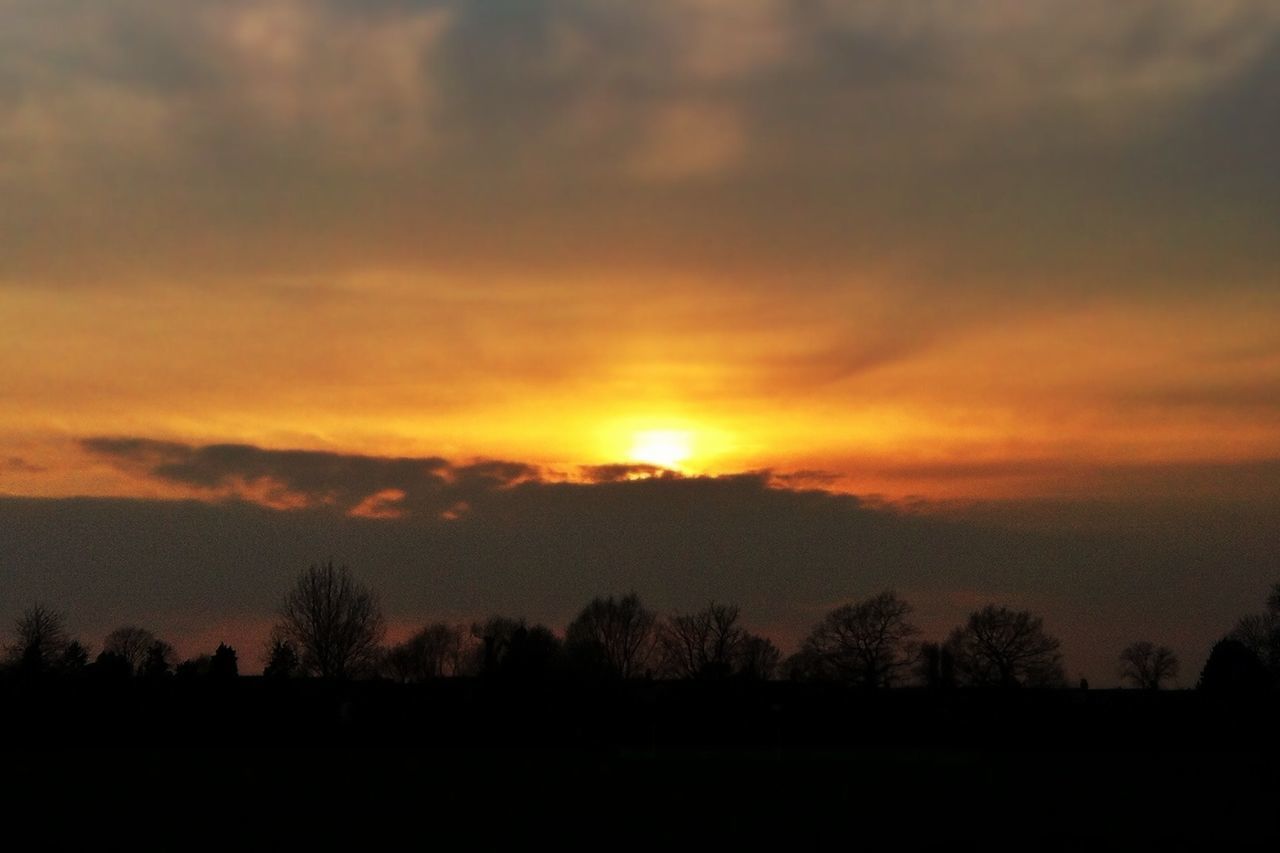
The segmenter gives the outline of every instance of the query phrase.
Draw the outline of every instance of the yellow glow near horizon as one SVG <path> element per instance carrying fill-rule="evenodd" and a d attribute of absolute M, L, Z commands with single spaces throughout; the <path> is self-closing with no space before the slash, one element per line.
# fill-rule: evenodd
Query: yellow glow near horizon
<path fill-rule="evenodd" d="M 691 431 L 679 429 L 655 429 L 636 432 L 627 456 L 631 461 L 671 469 L 678 469 L 694 455 L 694 436 Z"/>

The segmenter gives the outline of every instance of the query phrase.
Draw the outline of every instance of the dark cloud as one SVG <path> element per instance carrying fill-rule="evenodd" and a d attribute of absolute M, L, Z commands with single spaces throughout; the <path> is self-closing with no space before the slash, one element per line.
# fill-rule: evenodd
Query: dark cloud
<path fill-rule="evenodd" d="M 82 440 L 83 448 L 158 479 L 241 498 L 262 497 L 270 503 L 306 507 L 327 506 L 348 514 L 376 503 L 380 511 L 422 515 L 440 515 L 480 499 L 487 492 L 503 489 L 539 476 L 539 469 L 525 464 L 491 460 L 455 465 L 440 457 L 410 458 L 388 458 L 314 451 L 264 449 L 250 445 L 220 444 L 199 447 L 137 438 L 96 438 Z"/>
<path fill-rule="evenodd" d="M 539 480 L 529 467 L 508 463 L 455 466 L 433 459 L 403 460 L 101 439 L 89 446 L 173 481 L 216 487 L 250 476 L 278 478 L 322 498 L 286 511 L 231 497 L 216 501 L 1 499 L 0 511 L 0 601 L 46 600 L 70 610 L 83 631 L 103 631 L 124 620 L 154 623 L 171 633 L 207 636 L 209 624 L 266 625 L 277 597 L 301 567 L 332 556 L 378 587 L 396 619 L 412 623 L 435 617 L 467 618 L 501 610 L 561 625 L 593 594 L 634 589 L 655 608 L 683 611 L 711 599 L 739 602 L 755 626 L 793 644 L 827 607 L 892 587 L 916 603 L 919 622 L 936 638 L 987 599 L 1037 609 L 1064 641 L 1070 665 L 1100 684 L 1114 683 L 1114 657 L 1128 641 L 1145 636 L 1176 645 L 1191 680 L 1209 646 L 1241 614 L 1256 609 L 1280 566 L 1280 499 L 1125 503 L 1093 501 L 897 505 L 814 489 L 781 488 L 769 472 L 717 477 L 603 478 L 594 483 Z M 351 513 L 373 495 L 399 488 L 413 513 Z M 448 501 L 466 502 L 465 512 L 439 512 Z M 236 639 L 254 649 L 261 638 L 246 632 Z"/>

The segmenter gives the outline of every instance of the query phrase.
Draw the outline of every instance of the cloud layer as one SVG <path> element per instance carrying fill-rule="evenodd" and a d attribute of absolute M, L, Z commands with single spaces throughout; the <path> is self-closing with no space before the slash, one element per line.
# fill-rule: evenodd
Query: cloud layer
<path fill-rule="evenodd" d="M 1233 257 L 1234 274 L 1250 278 L 1277 260 L 1264 226 L 1276 213 L 1277 189 L 1268 154 L 1280 139 L 1274 113 L 1280 16 L 1267 0 L 1149 2 L 921 3 L 665 0 L 637 5 L 564 0 L 405 2 L 230 0 L 170 11 L 129 0 L 105 5 L 85 2 L 0 4 L 0 191 L 6 195 L 2 277 L 19 280 L 56 274 L 93 278 L 84 265 L 146 277 L 200 269 L 235 273 L 394 265 L 597 270 L 606 261 L 649 269 L 671 263 L 707 270 L 819 271 L 870 264 L 967 274 L 1093 274 L 1182 276 Z"/>
<path fill-rule="evenodd" d="M 1266 502 L 1233 499 L 1199 504 L 1032 503 L 905 507 L 819 490 L 786 488 L 765 472 L 732 476 L 619 479 L 615 470 L 585 482 L 550 481 L 512 463 L 455 466 L 439 459 L 384 459 L 231 447 L 195 447 L 128 439 L 92 442 L 97 452 L 199 490 L 203 500 L 0 499 L 0 597 L 11 603 L 39 599 L 67 608 L 90 638 L 124 621 L 150 622 L 174 637 L 186 652 L 222 630 L 255 654 L 279 596 L 300 569 L 331 556 L 379 588 L 397 625 L 411 626 L 433 618 L 469 619 L 495 612 L 522 614 L 561 627 L 591 595 L 636 590 L 654 608 L 686 611 L 713 599 L 738 602 L 755 626 L 792 645 L 825 611 L 842 602 L 894 587 L 915 603 L 922 629 L 937 638 L 987 600 L 1036 609 L 1064 640 L 1070 665 L 1101 685 L 1114 683 L 1114 655 L 1136 637 L 1174 643 L 1193 677 L 1210 645 L 1238 616 L 1257 608 L 1279 562 L 1277 496 Z M 383 513 L 362 511 L 372 497 L 392 490 L 404 494 Z M 443 511 L 465 499 L 465 512 Z"/>

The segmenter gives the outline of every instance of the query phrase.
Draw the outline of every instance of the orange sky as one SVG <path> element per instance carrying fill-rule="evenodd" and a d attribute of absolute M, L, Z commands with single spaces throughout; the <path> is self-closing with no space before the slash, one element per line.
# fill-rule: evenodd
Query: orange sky
<path fill-rule="evenodd" d="M 1114 470 L 1259 461 L 1280 457 L 1280 308 L 1274 113 L 1280 16 L 1271 2 L 1136 4 L 1009 4 L 791 4 L 766 0 L 662 0 L 636 9 L 532 2 L 520 11 L 478 2 L 320 3 L 228 2 L 189 15 L 126 2 L 66 20 L 58 10 L 0 4 L 0 493 L 55 496 L 167 493 L 80 448 L 79 439 L 101 436 L 528 462 L 573 476 L 578 465 L 657 460 L 645 434 L 667 435 L 685 472 L 812 471 L 807 483 L 898 497 L 1116 496 L 1134 487 Z"/>
<path fill-rule="evenodd" d="M 71 296 L 24 289 L 6 291 L 0 348 L 5 365 L 0 437 L 11 464 L 3 474 L 3 490 L 19 494 L 130 494 L 138 486 L 75 447 L 80 437 L 133 435 L 198 443 L 229 442 L 362 453 L 515 459 L 570 472 L 578 465 L 645 460 L 646 433 L 687 445 L 678 466 L 696 473 L 811 470 L 839 475 L 842 489 L 934 497 L 1040 495 L 1078 486 L 1080 470 L 1123 463 L 1232 462 L 1273 458 L 1280 452 L 1273 392 L 1280 390 L 1280 357 L 1275 350 L 1277 298 L 1261 295 L 1213 300 L 1102 300 L 1045 311 L 992 308 L 991 316 L 907 332 L 884 326 L 881 314 L 911 311 L 890 293 L 867 308 L 847 293 L 825 294 L 799 306 L 782 296 L 724 294 L 689 288 L 616 287 L 603 298 L 579 287 L 530 286 L 468 298 L 461 286 L 395 278 L 367 278 L 336 286 L 323 295 L 198 290 L 82 291 Z"/>

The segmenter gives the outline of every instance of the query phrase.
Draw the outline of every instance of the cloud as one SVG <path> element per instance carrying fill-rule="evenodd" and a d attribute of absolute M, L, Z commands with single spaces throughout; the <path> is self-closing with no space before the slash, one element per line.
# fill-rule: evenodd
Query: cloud
<path fill-rule="evenodd" d="M 632 465 L 586 469 L 583 481 L 567 481 L 515 462 L 449 463 L 439 458 L 397 459 L 219 445 L 200 447 L 138 439 L 93 439 L 85 445 L 112 460 L 197 489 L 203 501 L 2 499 L 0 527 L 10 533 L 0 557 L 7 566 L 0 595 L 12 602 L 35 596 L 61 604 L 104 630 L 120 620 L 156 620 L 200 635 L 210 617 L 261 623 L 292 575 L 312 561 L 334 557 L 376 585 L 400 621 L 477 617 L 493 611 L 521 613 L 559 627 L 591 595 L 634 589 L 659 610 L 682 610 L 711 599 L 739 602 L 754 624 L 770 630 L 782 644 L 793 644 L 829 606 L 895 587 L 917 605 L 917 617 L 929 636 L 942 637 L 977 601 L 1000 600 L 1040 611 L 1066 644 L 1070 665 L 1109 685 L 1116 651 L 1138 635 L 1174 643 L 1192 672 L 1211 643 L 1260 600 L 1280 562 L 1276 521 L 1280 492 L 1225 487 L 1210 495 L 1177 493 L 1177 482 L 1274 478 L 1274 467 L 1201 466 L 1181 472 L 1160 466 L 1123 473 L 1129 497 L 1108 500 L 1083 492 L 1071 500 L 901 504 L 824 490 L 822 471 L 681 478 Z M 251 484 L 263 479 L 302 499 L 292 504 L 263 500 Z M 1141 496 L 1155 484 L 1164 490 L 1159 500 Z"/>
<path fill-rule="evenodd" d="M 43 466 L 33 464 L 20 457 L 15 456 L 0 461 L 0 471 L 7 471 L 25 474 L 37 474 L 45 472 L 47 469 Z"/>
<path fill-rule="evenodd" d="M 494 612 L 523 614 L 559 627 L 592 595 L 635 589 L 650 606 L 670 613 L 713 599 L 738 602 L 752 624 L 791 646 L 828 607 L 893 587 L 914 603 L 926 636 L 940 638 L 978 602 L 995 600 L 1035 609 L 1063 639 L 1070 665 L 1098 684 L 1112 684 L 1114 656 L 1133 637 L 1150 636 L 1174 644 L 1192 673 L 1211 644 L 1241 614 L 1257 608 L 1280 560 L 1274 503 L 1134 505 L 1096 502 L 904 507 L 816 489 L 781 488 L 767 472 L 721 477 L 658 477 L 581 482 L 540 480 L 519 464 L 443 465 L 434 460 L 398 460 L 139 442 L 96 443 L 121 464 L 139 464 L 159 477 L 227 491 L 222 500 L 0 499 L 0 598 L 8 602 L 43 599 L 67 610 L 90 641 L 126 620 L 152 625 L 193 655 L 185 637 L 206 637 L 214 624 L 265 625 L 281 592 L 308 563 L 333 557 L 378 589 L 395 619 L 410 624 L 435 618 L 468 619 Z M 255 476 L 278 478 L 309 501 L 284 510 L 256 502 L 237 483 Z M 264 638 L 247 635 L 226 638 L 252 653 Z M 449 500 L 466 499 L 463 513 L 436 512 Z M 382 487 L 397 482 L 404 496 Z"/>
<path fill-rule="evenodd" d="M 782 472 L 772 473 L 772 480 L 788 488 L 805 487 L 827 488 L 837 485 L 841 480 L 846 479 L 847 475 L 829 471 L 804 469 L 792 472 Z"/>
<path fill-rule="evenodd" d="M 745 270 L 855 272 L 889 264 L 911 272 L 1034 277 L 1068 268 L 1123 282 L 1173 251 L 1159 274 L 1188 277 L 1187 257 L 1227 257 L 1253 275 L 1275 259 L 1265 227 L 1275 196 L 1264 192 L 1278 129 L 1264 106 L 1274 94 L 1278 14 L 1267 0 L 1138 2 L 1060 0 L 1019 7 L 1000 0 L 965 3 L 787 3 L 776 0 L 663 0 L 642 4 L 557 2 L 231 0 L 190 10 L 128 0 L 109 4 L 5 4 L 0 7 L 0 189 L 3 193 L 0 279 L 121 277 L 215 269 L 226 275 L 396 266 L 413 268 L 594 269 L 621 258 L 632 270 L 675 266 L 742 279 Z M 504 223 L 500 252 L 494 253 L 494 221 Z"/>
<path fill-rule="evenodd" d="M 584 480 L 593 483 L 612 483 L 629 480 L 657 477 L 674 478 L 682 476 L 679 472 L 653 465 L 645 464 L 606 464 L 608 465 L 580 466 L 579 470 Z"/>
<path fill-rule="evenodd" d="M 83 439 L 81 446 L 116 463 L 163 481 L 187 486 L 223 498 L 250 500 L 272 507 L 292 509 L 330 507 L 341 513 L 373 517 L 409 515 L 442 515 L 479 499 L 486 493 L 508 488 L 540 476 L 538 468 L 520 463 L 489 460 L 457 465 L 438 457 L 391 458 L 299 450 L 271 450 L 238 443 L 198 446 L 136 438 L 98 438 Z"/>

